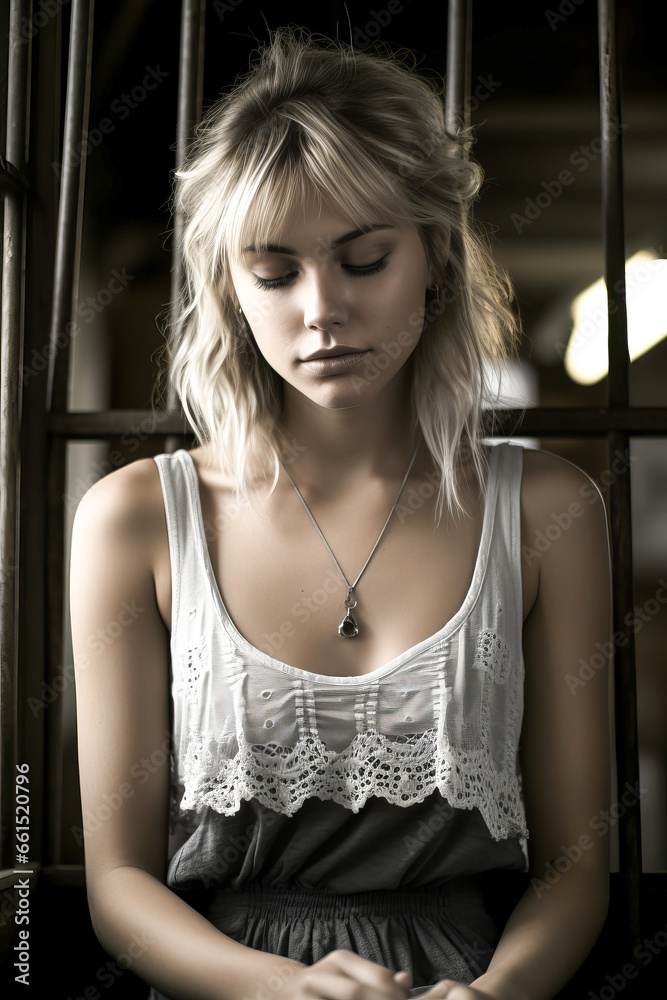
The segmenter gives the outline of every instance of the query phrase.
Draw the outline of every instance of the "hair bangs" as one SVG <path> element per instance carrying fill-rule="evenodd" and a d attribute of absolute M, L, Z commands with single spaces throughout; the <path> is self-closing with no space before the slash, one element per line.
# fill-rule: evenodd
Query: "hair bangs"
<path fill-rule="evenodd" d="M 304 218 L 313 204 L 320 212 L 324 204 L 333 212 L 347 216 L 354 226 L 364 231 L 379 223 L 393 224 L 398 219 L 410 218 L 407 208 L 400 204 L 402 192 L 376 161 L 364 155 L 364 163 L 358 158 L 343 157 L 334 144 L 325 146 L 302 134 L 299 142 L 285 145 L 279 160 L 263 162 L 262 177 L 251 182 L 244 178 L 240 179 L 234 204 L 230 204 L 224 234 L 224 259 L 238 266 L 245 251 L 251 248 L 259 252 L 270 243 L 278 242 L 295 210 L 301 207 Z M 391 214 L 387 212 L 387 203 L 393 203 L 398 209 Z"/>

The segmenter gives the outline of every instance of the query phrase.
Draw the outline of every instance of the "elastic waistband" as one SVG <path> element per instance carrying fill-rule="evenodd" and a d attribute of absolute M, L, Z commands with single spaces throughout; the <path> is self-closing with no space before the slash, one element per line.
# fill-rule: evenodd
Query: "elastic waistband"
<path fill-rule="evenodd" d="M 209 907 L 209 918 L 231 911 L 238 913 L 240 907 L 275 917 L 307 914 L 321 919 L 346 917 L 352 914 L 363 915 L 400 916 L 438 913 L 442 915 L 444 902 L 464 898 L 468 901 L 482 894 L 478 875 L 464 878 L 457 878 L 438 886 L 429 885 L 395 890 L 378 890 L 344 894 L 318 889 L 289 886 L 272 887 L 249 883 L 237 888 L 226 888 L 217 892 Z"/>

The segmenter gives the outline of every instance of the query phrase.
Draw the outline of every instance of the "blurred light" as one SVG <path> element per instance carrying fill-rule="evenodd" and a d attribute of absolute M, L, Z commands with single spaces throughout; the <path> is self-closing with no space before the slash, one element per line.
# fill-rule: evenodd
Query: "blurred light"
<path fill-rule="evenodd" d="M 667 335 L 667 259 L 658 259 L 650 250 L 642 250 L 626 261 L 626 291 L 629 353 L 631 362 L 647 351 Z M 588 385 L 599 381 L 608 374 L 608 309 L 606 285 L 602 277 L 573 300 L 571 311 L 574 323 L 565 353 L 564 362 L 567 373 L 577 383 Z"/>
<path fill-rule="evenodd" d="M 535 366 L 524 358 L 513 358 L 501 365 L 484 360 L 484 374 L 487 392 L 487 397 L 483 402 L 483 409 L 525 409 L 535 407 L 539 400 L 539 381 Z M 534 438 L 519 437 L 512 434 L 507 437 L 484 438 L 484 443 L 491 444 L 506 441 L 530 448 L 539 448 L 539 440 Z M 515 430 L 521 430 L 519 425 Z"/>

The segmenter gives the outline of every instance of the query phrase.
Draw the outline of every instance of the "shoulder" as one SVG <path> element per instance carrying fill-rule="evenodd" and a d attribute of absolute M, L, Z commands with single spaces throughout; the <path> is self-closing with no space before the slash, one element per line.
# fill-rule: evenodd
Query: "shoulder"
<path fill-rule="evenodd" d="M 523 514 L 529 527 L 543 531 L 546 525 L 571 523 L 572 519 L 578 519 L 604 521 L 606 516 L 603 497 L 594 480 L 584 471 L 568 460 L 545 450 L 523 448 L 523 471 L 521 497 Z"/>
<path fill-rule="evenodd" d="M 80 530 L 86 524 L 99 527 L 104 524 L 111 530 L 122 531 L 144 541 L 153 538 L 155 532 L 165 520 L 163 500 L 158 468 L 153 458 L 142 458 L 131 462 L 109 473 L 92 485 L 82 497 L 75 513 L 75 522 Z"/>
<path fill-rule="evenodd" d="M 595 481 L 574 463 L 546 451 L 524 448 L 523 478 L 521 494 L 522 554 L 524 568 L 538 567 L 538 597 L 533 608 L 551 601 L 553 608 L 561 607 L 561 612 L 579 593 L 582 586 L 595 587 L 601 596 L 609 585 L 610 569 L 610 550 L 608 518 L 604 499 Z"/>

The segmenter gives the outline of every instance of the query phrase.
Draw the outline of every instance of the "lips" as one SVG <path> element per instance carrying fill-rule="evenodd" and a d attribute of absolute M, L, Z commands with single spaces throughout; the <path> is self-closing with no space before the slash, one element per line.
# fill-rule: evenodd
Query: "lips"
<path fill-rule="evenodd" d="M 346 345 L 337 345 L 329 350 L 323 350 L 312 355 L 305 359 L 302 359 L 303 362 L 358 353 L 367 353 Z"/>
<path fill-rule="evenodd" d="M 370 351 L 349 351 L 345 353 L 332 353 L 302 361 L 302 365 L 315 375 L 332 375 L 344 373 L 358 364 L 369 355 Z"/>

